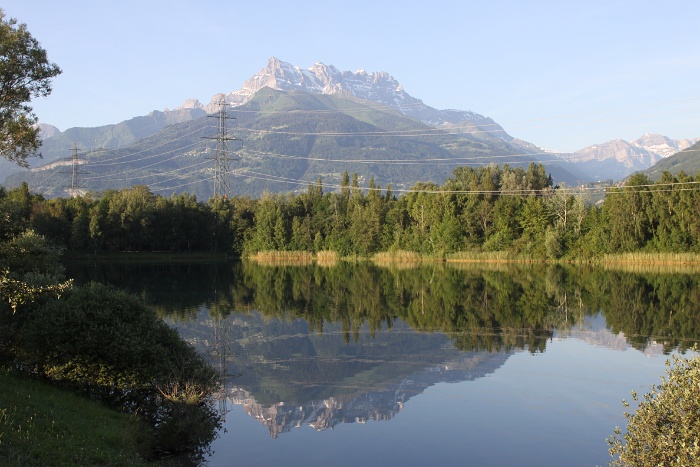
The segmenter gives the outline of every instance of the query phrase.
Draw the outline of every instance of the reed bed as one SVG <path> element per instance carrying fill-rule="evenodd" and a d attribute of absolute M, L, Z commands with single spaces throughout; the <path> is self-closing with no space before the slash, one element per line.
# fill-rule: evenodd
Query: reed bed
<path fill-rule="evenodd" d="M 446 267 L 459 271 L 470 272 L 506 272 L 510 271 L 515 267 L 512 261 L 455 261 L 449 262 L 448 260 Z"/>
<path fill-rule="evenodd" d="M 523 264 L 542 263 L 562 263 L 573 264 L 584 263 L 594 266 L 601 266 L 611 270 L 620 270 L 632 272 L 666 272 L 693 273 L 700 272 L 700 253 L 646 253 L 640 252 L 608 255 L 583 261 L 574 259 L 554 261 L 533 258 L 504 251 L 489 252 L 465 251 L 449 254 L 442 258 L 405 250 L 375 253 L 369 260 L 378 266 L 407 269 L 418 267 L 427 263 L 444 262 L 453 265 L 462 265 L 468 268 L 470 264 L 494 264 L 517 263 Z M 314 263 L 324 267 L 332 267 L 343 261 L 356 262 L 368 259 L 354 256 L 341 258 L 337 252 L 330 250 L 323 250 L 316 253 L 305 251 L 282 251 L 273 250 L 258 252 L 247 257 L 254 262 L 267 265 L 309 265 Z"/>
<path fill-rule="evenodd" d="M 635 273 L 673 274 L 696 274 L 700 273 L 700 263 L 661 263 L 619 262 L 610 262 L 599 265 L 605 270 L 609 271 Z"/>
<path fill-rule="evenodd" d="M 314 258 L 313 253 L 305 251 L 282 251 L 273 250 L 269 251 L 261 251 L 249 256 L 248 259 L 260 264 L 267 265 L 300 265 L 313 264 Z"/>
<path fill-rule="evenodd" d="M 324 250 L 316 252 L 316 262 L 319 266 L 326 267 L 332 267 L 338 264 L 340 260 L 340 256 L 336 251 L 328 250 Z"/>
<path fill-rule="evenodd" d="M 393 264 L 416 265 L 420 265 L 424 260 L 423 256 L 419 253 L 405 250 L 397 250 L 399 251 L 381 252 L 374 255 L 371 259 L 375 264 Z"/>
<path fill-rule="evenodd" d="M 463 251 L 450 254 L 447 255 L 446 262 L 464 263 L 477 262 L 481 263 L 490 262 L 532 262 L 532 260 L 528 258 L 519 257 L 507 251 L 481 252 L 475 251 Z"/>
<path fill-rule="evenodd" d="M 603 256 L 600 262 L 608 264 L 609 263 L 644 264 L 700 264 L 700 254 L 696 253 L 668 253 L 646 252 L 635 252 L 631 253 L 626 253 Z"/>

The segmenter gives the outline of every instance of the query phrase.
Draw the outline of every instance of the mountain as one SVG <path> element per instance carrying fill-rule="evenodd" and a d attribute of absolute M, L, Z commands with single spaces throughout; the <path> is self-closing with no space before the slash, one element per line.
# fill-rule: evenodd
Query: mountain
<path fill-rule="evenodd" d="M 500 126 L 491 119 L 471 111 L 453 110 L 438 110 L 426 105 L 419 99 L 410 96 L 399 82 L 386 72 L 340 71 L 333 66 L 318 62 L 308 69 L 303 69 L 271 56 L 266 67 L 245 82 L 239 90 L 225 94 L 215 95 L 207 106 L 201 107 L 209 113 L 217 111 L 221 99 L 233 106 L 244 104 L 263 88 L 285 91 L 299 91 L 311 94 L 325 94 L 347 99 L 358 99 L 378 104 L 393 109 L 403 115 L 433 126 L 463 124 L 471 124 L 477 132 L 483 132 L 482 137 L 502 139 L 507 142 L 513 139 Z"/>
<path fill-rule="evenodd" d="M 213 147 L 202 144 L 202 139 L 216 136 L 216 121 L 204 117 L 217 111 L 224 101 L 238 120 L 237 136 L 244 141 L 232 167 L 236 170 L 233 193 L 257 196 L 267 190 L 275 192 L 301 189 L 321 177 L 327 185 L 338 184 L 343 171 L 358 173 L 365 185 L 371 177 L 385 188 L 390 182 L 394 188 L 408 188 L 419 180 L 442 184 L 456 166 L 495 163 L 525 166 L 538 160 L 543 151 L 533 145 L 513 138 L 491 119 L 470 111 L 434 109 L 406 93 L 402 85 L 387 73 L 347 72 L 319 63 L 305 70 L 272 57 L 263 69 L 244 83 L 239 91 L 215 95 L 207 106 L 191 99 L 180 107 L 97 128 L 72 128 L 45 139 L 42 148 L 43 160 L 31 161 L 33 172 L 22 171 L 9 176 L 5 182 L 10 187 L 25 180 L 48 196 L 65 196 L 66 177 L 55 173 L 69 171 L 65 165 L 73 147 L 79 147 L 81 160 L 89 162 L 81 169 L 85 176 L 81 177 L 85 189 L 97 191 L 143 183 L 161 192 L 188 191 L 203 199 L 212 195 L 213 161 Z M 563 161 L 559 163 L 547 162 L 547 168 L 555 180 L 573 184 L 589 179 L 573 165 Z M 547 160 L 556 159 L 556 155 L 547 155 Z"/>
<path fill-rule="evenodd" d="M 231 110 L 229 115 L 237 117 L 232 132 L 242 141 L 229 141 L 230 166 L 233 172 L 232 194 L 259 196 L 266 191 L 277 192 L 304 190 L 320 177 L 328 190 L 338 187 L 344 171 L 358 174 L 362 186 L 367 186 L 371 177 L 383 188 L 390 184 L 396 190 L 408 189 L 418 181 L 442 184 L 457 166 L 508 162 L 512 165 L 526 165 L 537 160 L 535 156 L 522 155 L 522 150 L 500 139 L 485 140 L 470 132 L 459 132 L 449 128 L 438 129 L 408 117 L 394 110 L 371 102 L 345 99 L 338 96 L 263 88 L 244 104 Z M 204 117 L 165 127 L 158 133 L 121 148 L 95 150 L 82 157 L 88 162 L 80 167 L 82 188 L 93 191 L 122 188 L 136 184 L 147 184 L 154 191 L 168 195 L 186 190 L 202 200 L 212 196 L 213 158 L 218 119 Z M 54 164 L 11 175 L 6 182 L 10 187 L 26 181 L 47 196 L 66 196 L 69 167 Z M 550 169 L 555 180 L 576 180 L 573 175 L 554 165 Z"/>
<path fill-rule="evenodd" d="M 61 132 L 58 128 L 54 126 L 49 124 L 41 123 L 39 126 L 41 130 L 40 137 L 42 141 L 55 136 L 61 133 Z"/>
<path fill-rule="evenodd" d="M 659 135 L 645 135 L 632 142 L 616 140 L 592 146 L 570 154 L 557 154 L 513 137 L 491 119 L 475 112 L 451 109 L 438 110 L 409 95 L 398 81 L 386 72 L 341 71 L 331 65 L 317 63 L 306 70 L 272 57 L 264 68 L 245 82 L 239 90 L 215 95 L 206 106 L 193 98 L 173 110 L 157 111 L 116 124 L 92 128 L 72 128 L 62 132 L 53 126 L 42 124 L 42 159 L 29 159 L 32 168 L 56 179 L 49 170 L 68 163 L 73 147 L 77 147 L 83 160 L 87 151 L 92 162 L 118 153 L 126 164 L 119 168 L 134 176 L 113 178 L 115 183 L 150 179 L 164 181 L 156 172 L 129 165 L 124 150 L 146 152 L 157 159 L 157 153 L 148 148 L 148 144 L 165 144 L 167 139 L 178 133 L 180 125 L 203 120 L 206 115 L 216 113 L 223 101 L 230 110 L 241 109 L 250 102 L 258 100 L 247 112 L 292 112 L 289 108 L 276 108 L 265 103 L 261 93 L 268 92 L 268 101 L 283 102 L 275 92 L 283 92 L 299 100 L 302 95 L 330 97 L 343 104 L 332 103 L 326 111 L 335 111 L 355 104 L 363 109 L 345 113 L 353 121 L 348 128 L 335 121 L 340 132 L 351 133 L 358 122 L 375 126 L 378 131 L 391 132 L 411 130 L 404 138 L 415 140 L 410 144 L 398 143 L 399 137 L 383 143 L 394 145 L 389 151 L 395 153 L 391 165 L 401 163 L 397 153 L 410 154 L 404 165 L 413 164 L 428 153 L 415 147 L 419 134 L 436 136 L 422 142 L 432 144 L 430 151 L 436 161 L 443 161 L 442 167 L 414 170 L 381 169 L 375 164 L 367 171 L 368 159 L 349 158 L 361 161 L 347 164 L 349 173 L 357 171 L 366 182 L 369 177 L 409 187 L 415 180 L 442 183 L 459 160 L 471 164 L 495 163 L 517 165 L 543 160 L 556 182 L 564 181 L 569 184 L 606 179 L 619 180 L 636 171 L 646 169 L 663 158 L 688 147 L 699 140 L 675 140 Z M 281 178 L 294 178 L 276 169 L 277 183 L 248 177 L 239 194 L 257 194 L 262 189 L 275 191 L 297 189 L 300 185 Z M 284 154 L 269 143 L 274 139 L 279 144 L 286 144 L 283 138 L 275 138 L 263 118 L 255 118 L 257 134 L 240 134 L 244 147 L 254 149 L 265 139 L 266 152 Z M 11 186 L 22 180 L 38 179 L 12 163 L 0 158 L 0 181 Z M 306 181 L 313 181 L 320 176 L 339 173 L 337 167 L 327 172 L 313 173 L 313 163 L 293 165 L 288 156 L 284 165 Z M 300 161 L 312 154 L 319 161 L 330 157 L 320 151 L 323 145 L 293 154 Z M 180 183 L 167 189 L 191 190 L 195 179 L 179 176 L 173 177 Z M 330 105 L 328 100 L 305 107 L 310 101 L 298 104 L 296 111 L 316 111 L 318 118 L 325 118 L 313 105 Z M 160 161 L 160 169 L 185 170 L 183 165 L 170 161 Z M 194 148 L 196 139 L 189 138 L 186 153 L 191 154 L 205 150 Z M 363 153 L 381 158 L 375 147 L 362 149 Z M 403 117 L 413 122 L 392 127 L 398 117 Z M 359 135 L 353 145 L 358 148 L 369 135 Z M 117 188 L 100 182 L 93 189 Z M 336 150 L 337 143 L 327 143 L 326 150 Z M 60 191 L 55 185 L 46 191 L 59 195 Z M 105 179 L 101 168 L 93 179 Z M 208 189 L 195 189 L 202 196 L 206 196 Z M 351 134 L 343 134 L 345 148 Z M 253 167 L 262 170 L 266 164 L 255 163 Z M 245 156 L 238 168 L 245 168 Z M 384 118 L 390 123 L 377 125 Z M 330 155 L 338 161 L 339 155 Z"/>
<path fill-rule="evenodd" d="M 61 159 L 69 157 L 71 148 L 75 145 L 82 151 L 97 149 L 113 149 L 120 148 L 157 133 L 167 126 L 200 118 L 206 115 L 205 111 L 200 108 L 195 104 L 188 108 L 184 106 L 174 110 L 154 111 L 145 116 L 140 116 L 115 124 L 91 128 L 71 128 L 63 132 L 59 132 L 52 136 L 43 138 L 41 149 L 42 159 L 30 159 L 30 166 L 35 167 Z M 56 128 L 49 125 L 41 128 Z"/>
<path fill-rule="evenodd" d="M 597 145 L 590 146 L 574 153 L 563 155 L 561 157 L 592 176 L 592 180 L 596 181 L 605 179 L 620 180 L 635 172 L 647 169 L 663 159 L 689 147 L 700 139 L 691 139 L 673 140 L 665 136 L 654 134 L 646 134 L 630 143 L 620 139 L 610 141 Z"/>
<path fill-rule="evenodd" d="M 81 127 L 75 127 L 62 132 L 55 126 L 44 123 L 40 124 L 41 131 L 40 136 L 42 143 L 40 150 L 41 157 L 33 157 L 26 159 L 30 167 L 35 168 L 59 164 L 68 161 L 72 154 L 72 148 L 77 147 L 81 154 L 96 149 L 109 149 L 123 147 L 155 134 L 170 125 L 203 117 L 206 113 L 198 102 L 193 100 L 174 110 L 153 111 L 147 115 L 137 117 L 118 123 L 93 128 Z M 11 174 L 24 171 L 21 167 L 0 157 L 0 182 Z"/>
<path fill-rule="evenodd" d="M 676 175 L 681 172 L 694 177 L 700 175 L 700 142 L 696 142 L 695 144 L 673 155 L 661 160 L 651 167 L 643 171 L 651 180 L 658 180 L 663 172 L 667 171 L 674 175 Z"/>

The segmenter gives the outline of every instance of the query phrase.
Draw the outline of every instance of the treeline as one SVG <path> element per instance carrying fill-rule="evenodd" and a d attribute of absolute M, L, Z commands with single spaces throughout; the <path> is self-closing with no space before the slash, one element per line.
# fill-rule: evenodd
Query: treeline
<path fill-rule="evenodd" d="M 603 202 L 593 205 L 583 191 L 554 185 L 542 165 L 532 163 L 527 169 L 507 166 L 458 167 L 442 186 L 420 182 L 403 194 L 395 194 L 390 186 L 383 190 L 370 179 L 368 189 L 360 187 L 358 175 L 343 174 L 340 191 L 324 192 L 321 179 L 302 194 L 267 194 L 258 199 L 243 197 L 215 198 L 203 203 L 187 193 L 165 197 L 153 194 L 146 186 L 107 191 L 98 196 L 90 194 L 68 199 L 46 199 L 30 192 L 27 184 L 8 191 L 0 189 L 0 234 L 5 238 L 28 228 L 74 251 L 217 251 L 237 256 L 262 251 L 334 251 L 342 255 L 370 256 L 377 252 L 406 250 L 439 257 L 458 252 L 505 251 L 532 259 L 589 258 L 612 253 L 635 252 L 700 252 L 700 177 L 665 174 L 654 184 L 643 174 L 633 175 L 622 188 L 609 188 Z"/>

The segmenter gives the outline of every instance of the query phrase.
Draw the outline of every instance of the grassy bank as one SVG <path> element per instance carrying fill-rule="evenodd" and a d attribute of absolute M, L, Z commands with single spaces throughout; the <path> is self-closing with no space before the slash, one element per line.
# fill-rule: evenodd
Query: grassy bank
<path fill-rule="evenodd" d="M 148 427 L 135 417 L 110 409 L 95 401 L 91 401 L 70 392 L 36 381 L 31 380 L 0 370 L 0 465 L 42 466 L 47 465 L 59 466 L 92 465 L 137 466 L 146 464 L 141 456 L 147 453 L 150 443 Z"/>

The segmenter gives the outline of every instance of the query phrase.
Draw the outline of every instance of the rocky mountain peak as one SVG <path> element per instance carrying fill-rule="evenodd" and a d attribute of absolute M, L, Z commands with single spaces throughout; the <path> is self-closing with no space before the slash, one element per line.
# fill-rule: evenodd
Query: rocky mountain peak
<path fill-rule="evenodd" d="M 479 126 L 484 124 L 490 135 L 509 141 L 511 137 L 504 132 L 494 135 L 493 130 L 502 130 L 495 122 L 484 116 L 470 111 L 448 110 L 439 110 L 426 105 L 419 99 L 413 97 L 406 92 L 403 85 L 387 72 L 383 71 L 369 73 L 362 68 L 355 72 L 338 70 L 335 66 L 317 62 L 308 69 L 303 69 L 272 56 L 265 67 L 245 82 L 239 90 L 213 96 L 209 104 L 199 107 L 209 113 L 216 112 L 222 97 L 228 105 L 237 106 L 247 103 L 261 88 L 268 87 L 275 90 L 288 91 L 296 90 L 316 94 L 336 95 L 346 98 L 354 98 L 377 103 L 391 108 L 404 115 L 432 125 L 453 125 L 465 122 Z M 183 107 L 193 105 L 194 100 L 189 100 Z"/>
<path fill-rule="evenodd" d="M 694 144 L 699 139 L 683 140 L 675 140 L 659 134 L 646 134 L 630 142 L 620 139 L 613 140 L 587 147 L 571 154 L 562 155 L 562 158 L 579 165 L 590 172 L 597 179 L 612 178 L 616 180 L 621 179 L 636 171 L 644 170 L 652 166 L 664 158 L 672 155 Z"/>
<path fill-rule="evenodd" d="M 639 148 L 663 158 L 670 156 L 680 151 L 689 147 L 698 139 L 690 140 L 685 139 L 681 140 L 674 140 L 666 136 L 655 134 L 646 134 L 630 143 L 633 146 Z"/>
<path fill-rule="evenodd" d="M 42 140 L 61 134 L 61 131 L 56 127 L 49 124 L 41 123 L 39 124 L 40 130 L 40 137 Z"/>
<path fill-rule="evenodd" d="M 179 109 L 196 109 L 201 108 L 204 106 L 196 99 L 187 99 Z M 165 109 L 166 112 L 169 109 Z"/>

